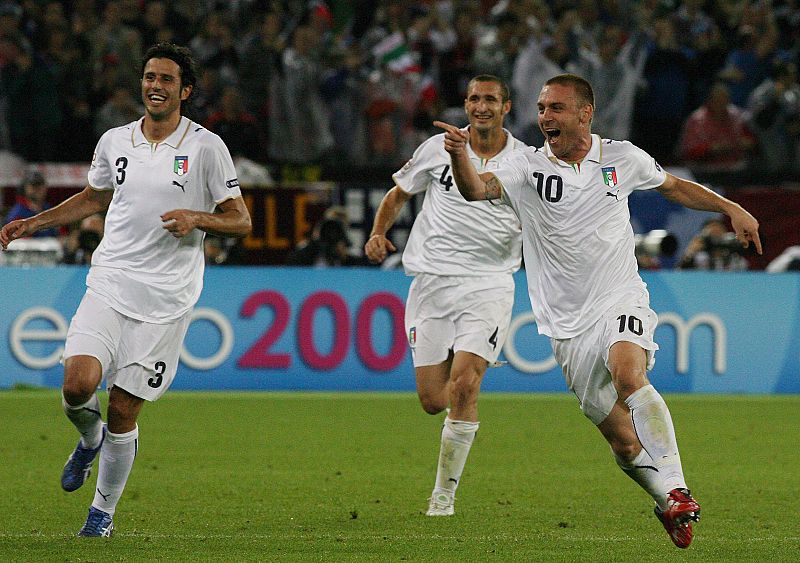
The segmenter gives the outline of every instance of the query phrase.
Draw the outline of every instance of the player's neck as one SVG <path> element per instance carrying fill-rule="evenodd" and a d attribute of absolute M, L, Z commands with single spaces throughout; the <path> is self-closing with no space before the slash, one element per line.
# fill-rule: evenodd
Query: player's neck
<path fill-rule="evenodd" d="M 142 133 L 149 142 L 156 143 L 163 141 L 176 130 L 181 120 L 181 114 L 176 112 L 163 119 L 154 119 L 151 114 L 146 114 L 142 123 Z"/>
<path fill-rule="evenodd" d="M 503 150 L 507 142 L 507 133 L 501 128 L 486 130 L 480 130 L 470 127 L 470 145 L 474 153 L 479 157 L 488 159 L 493 157 Z"/>
<path fill-rule="evenodd" d="M 588 154 L 590 152 L 592 145 L 592 139 L 591 135 L 579 139 L 579 141 L 564 154 L 560 155 L 553 151 L 553 153 L 561 160 L 566 163 L 571 165 L 580 164 Z"/>

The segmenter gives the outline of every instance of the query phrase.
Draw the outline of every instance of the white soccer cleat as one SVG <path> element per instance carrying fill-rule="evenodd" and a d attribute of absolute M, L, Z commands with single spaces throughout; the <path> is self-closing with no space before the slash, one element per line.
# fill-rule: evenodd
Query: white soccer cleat
<path fill-rule="evenodd" d="M 454 496 L 452 493 L 442 492 L 433 493 L 429 500 L 429 506 L 426 515 L 429 516 L 452 516 L 454 513 Z"/>

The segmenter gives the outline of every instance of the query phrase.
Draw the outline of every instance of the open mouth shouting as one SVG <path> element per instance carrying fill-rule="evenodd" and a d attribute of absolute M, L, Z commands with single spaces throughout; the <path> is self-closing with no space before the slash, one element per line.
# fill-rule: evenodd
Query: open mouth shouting
<path fill-rule="evenodd" d="M 548 127 L 543 129 L 548 142 L 552 144 L 552 143 L 557 142 L 561 134 L 561 130 L 557 128 Z"/>

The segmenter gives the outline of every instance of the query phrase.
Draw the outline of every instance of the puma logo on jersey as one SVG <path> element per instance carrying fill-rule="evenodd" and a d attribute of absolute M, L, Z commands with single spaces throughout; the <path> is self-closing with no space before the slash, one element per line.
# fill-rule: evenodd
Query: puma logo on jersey
<path fill-rule="evenodd" d="M 172 185 L 182 188 L 181 189 L 185 194 L 185 189 L 184 187 L 187 182 L 185 182 L 182 184 L 174 180 L 172 181 Z"/>
<path fill-rule="evenodd" d="M 607 193 L 606 191 L 606 196 L 614 197 L 615 199 L 615 200 L 619 201 L 618 198 L 618 194 L 608 191 Z"/>

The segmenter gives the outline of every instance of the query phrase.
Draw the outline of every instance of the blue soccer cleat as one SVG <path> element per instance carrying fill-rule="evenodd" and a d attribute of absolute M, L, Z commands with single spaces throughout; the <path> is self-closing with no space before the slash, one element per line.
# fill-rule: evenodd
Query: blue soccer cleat
<path fill-rule="evenodd" d="M 106 427 L 103 425 L 101 444 L 95 449 L 84 448 L 80 440 L 64 466 L 61 478 L 61 483 L 62 489 L 68 492 L 74 491 L 82 486 L 91 473 L 92 463 L 102 446 L 106 433 Z"/>
<path fill-rule="evenodd" d="M 87 519 L 85 523 L 77 535 L 81 537 L 110 537 L 113 532 L 113 521 L 111 515 L 94 507 L 90 507 Z"/>

